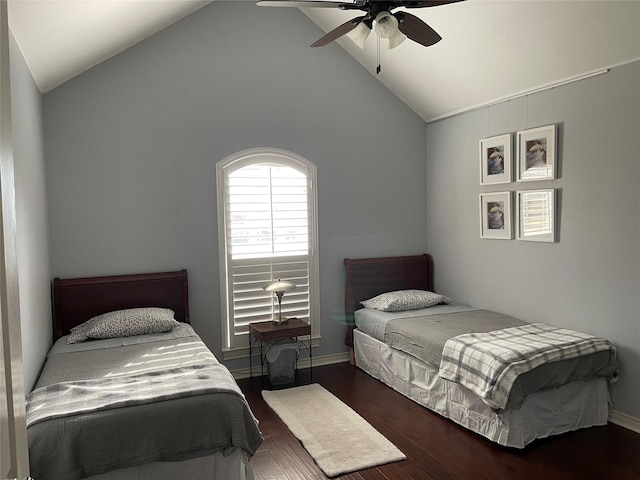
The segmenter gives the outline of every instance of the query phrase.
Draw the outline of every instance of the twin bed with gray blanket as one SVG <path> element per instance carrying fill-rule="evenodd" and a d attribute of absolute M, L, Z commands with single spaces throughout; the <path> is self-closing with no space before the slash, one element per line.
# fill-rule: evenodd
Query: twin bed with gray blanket
<path fill-rule="evenodd" d="M 258 425 L 242 393 L 227 368 L 221 365 L 188 323 L 186 271 L 165 273 L 54 281 L 54 296 L 57 333 L 63 333 L 50 350 L 42 374 L 27 400 L 27 419 L 31 476 L 43 480 L 173 478 L 242 480 L 252 478 L 250 459 L 262 441 Z M 175 313 L 176 320 L 169 331 L 129 336 L 97 335 L 105 337 L 68 344 L 70 328 L 98 315 L 115 311 L 134 312 L 150 306 L 166 308 Z"/>
<path fill-rule="evenodd" d="M 433 291 L 431 256 L 419 256 L 345 260 L 347 269 L 346 312 L 354 317 L 355 329 L 347 336 L 347 344 L 353 347 L 356 365 L 408 397 L 465 427 L 501 445 L 521 448 L 537 439 L 581 428 L 606 424 L 610 407 L 608 383 L 617 379 L 616 348 L 606 340 L 581 333 L 540 324 L 529 324 L 512 317 L 455 303 L 447 299 L 426 308 L 400 307 L 400 311 L 384 311 L 374 308 L 361 308 L 360 302 L 390 292 Z"/>

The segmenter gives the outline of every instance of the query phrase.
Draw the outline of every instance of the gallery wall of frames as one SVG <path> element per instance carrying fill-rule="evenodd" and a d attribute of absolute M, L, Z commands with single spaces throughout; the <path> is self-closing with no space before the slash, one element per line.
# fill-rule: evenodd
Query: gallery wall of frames
<path fill-rule="evenodd" d="M 480 186 L 490 186 L 502 184 L 509 185 L 505 191 L 488 191 L 479 194 L 480 216 L 480 237 L 487 239 L 511 239 L 515 238 L 522 241 L 556 242 L 556 217 L 557 191 L 553 188 L 532 189 L 528 183 L 553 180 L 557 177 L 556 124 L 535 128 L 486 138 L 479 141 Z M 516 152 L 513 156 L 514 136 Z"/>

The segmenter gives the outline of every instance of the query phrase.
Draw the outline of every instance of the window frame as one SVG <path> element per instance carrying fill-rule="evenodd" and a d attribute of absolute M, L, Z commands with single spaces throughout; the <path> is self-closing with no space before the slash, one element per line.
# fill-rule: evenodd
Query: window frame
<path fill-rule="evenodd" d="M 317 341 L 320 337 L 320 305 L 319 282 L 317 192 L 316 186 L 317 168 L 312 162 L 294 153 L 282 149 L 270 148 L 254 148 L 238 152 L 216 163 L 218 230 L 218 242 L 222 347 L 223 359 L 247 357 L 249 352 L 248 333 L 245 346 L 240 345 L 245 341 L 234 342 L 233 326 L 231 322 L 232 296 L 233 292 L 230 281 L 230 263 L 231 259 L 226 229 L 227 220 L 227 211 L 226 182 L 229 174 L 247 166 L 255 164 L 264 164 L 279 165 L 293 168 L 305 174 L 307 181 L 307 204 L 309 231 L 308 275 L 309 279 L 309 310 L 312 338 Z"/>

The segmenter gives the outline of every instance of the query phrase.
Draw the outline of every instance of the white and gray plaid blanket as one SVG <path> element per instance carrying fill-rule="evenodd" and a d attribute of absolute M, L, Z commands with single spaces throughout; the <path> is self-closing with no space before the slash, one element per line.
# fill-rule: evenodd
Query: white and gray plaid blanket
<path fill-rule="evenodd" d="M 27 427 L 44 420 L 110 409 L 209 393 L 228 392 L 244 397 L 228 370 L 219 363 L 213 364 L 185 366 L 164 371 L 147 372 L 135 375 L 55 383 L 35 389 L 27 398 Z"/>
<path fill-rule="evenodd" d="M 562 329 L 539 323 L 502 329 L 486 333 L 472 333 L 457 336 L 448 340 L 445 344 L 440 365 L 439 376 L 467 387 L 481 397 L 486 404 L 495 409 L 505 409 L 512 386 L 518 376 L 546 363 L 575 358 L 602 351 L 610 351 L 612 356 L 616 355 L 615 346 L 607 340 L 571 330 Z"/>

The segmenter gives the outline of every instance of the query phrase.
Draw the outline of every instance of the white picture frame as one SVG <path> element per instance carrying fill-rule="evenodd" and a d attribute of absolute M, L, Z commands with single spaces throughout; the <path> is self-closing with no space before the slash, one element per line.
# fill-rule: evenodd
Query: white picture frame
<path fill-rule="evenodd" d="M 480 177 L 480 185 L 488 185 L 508 183 L 512 183 L 512 166 L 513 162 L 512 157 L 513 142 L 512 133 L 501 135 L 483 139 L 479 141 Z"/>
<path fill-rule="evenodd" d="M 516 202 L 517 206 L 516 211 L 516 237 L 518 240 L 539 242 L 555 242 L 556 240 L 556 190 L 552 188 L 548 189 L 516 191 Z"/>
<path fill-rule="evenodd" d="M 555 124 L 545 126 L 521 131 L 517 133 L 517 182 L 523 182 L 547 180 L 556 178 L 557 171 L 556 164 L 556 128 Z"/>
<path fill-rule="evenodd" d="M 513 239 L 512 214 L 512 194 L 508 191 L 498 192 L 482 193 L 479 195 L 480 213 L 480 236 L 484 239 Z"/>

